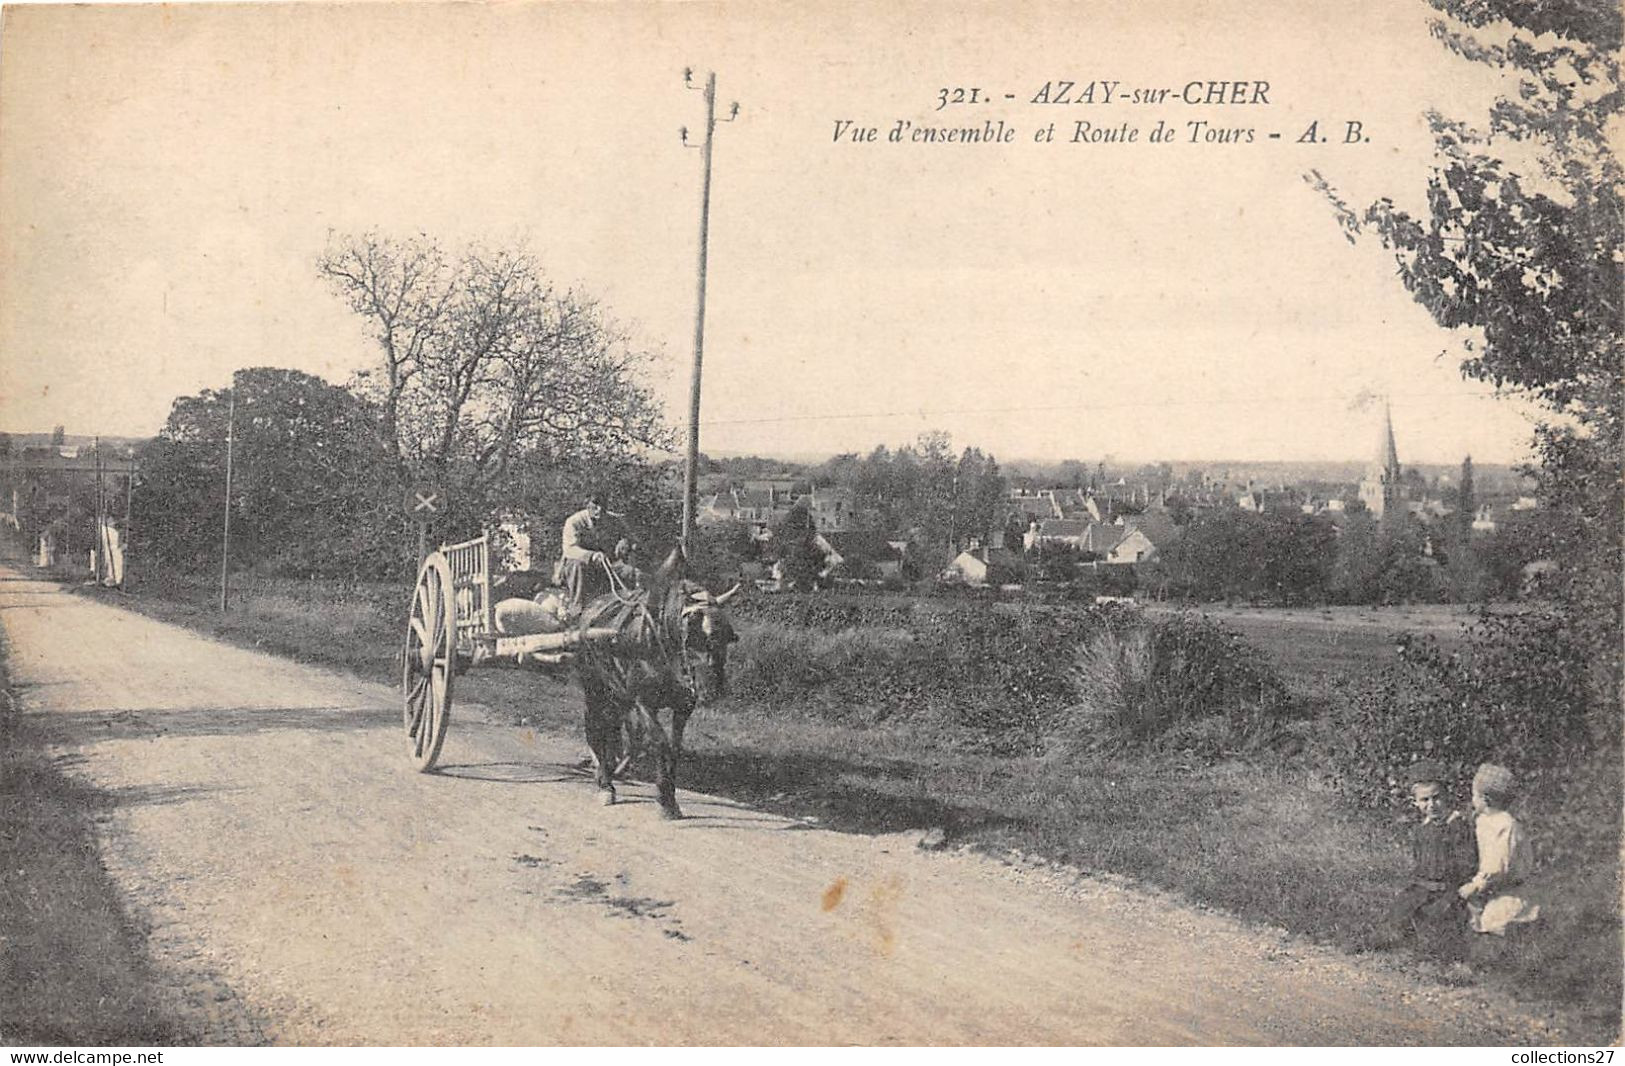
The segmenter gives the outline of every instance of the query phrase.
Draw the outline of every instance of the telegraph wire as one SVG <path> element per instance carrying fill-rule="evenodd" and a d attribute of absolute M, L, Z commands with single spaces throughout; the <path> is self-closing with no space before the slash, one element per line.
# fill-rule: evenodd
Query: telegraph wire
<path fill-rule="evenodd" d="M 1228 399 L 1165 400 L 1127 401 L 1108 403 L 1074 403 L 994 407 L 917 409 L 824 414 L 787 415 L 731 419 L 706 419 L 703 424 L 710 427 L 725 426 L 899 418 L 913 418 L 964 415 L 1019 414 L 1063 411 L 1080 412 L 1172 407 L 1252 406 L 1263 404 L 1301 403 L 1345 399 L 1341 394 L 1301 394 L 1286 396 L 1256 396 Z M 1403 408 L 1422 405 L 1409 402 L 1433 399 L 1481 399 L 1502 398 L 1526 393 L 1522 389 L 1475 392 L 1411 393 L 1404 400 L 1394 401 L 1393 406 Z"/>

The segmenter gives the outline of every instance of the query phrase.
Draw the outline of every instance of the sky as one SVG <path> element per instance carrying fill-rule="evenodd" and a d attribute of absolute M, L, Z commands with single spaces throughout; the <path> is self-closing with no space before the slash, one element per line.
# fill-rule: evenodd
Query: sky
<path fill-rule="evenodd" d="M 737 99 L 740 118 L 717 128 L 712 191 L 701 448 L 709 452 L 807 457 L 904 443 L 933 428 L 1006 459 L 1366 459 L 1374 451 L 1380 410 L 1361 397 L 1389 396 L 1402 460 L 1512 462 L 1527 454 L 1530 409 L 1459 376 L 1460 344 L 1407 297 L 1381 247 L 1349 244 L 1304 172 L 1316 167 L 1355 205 L 1383 196 L 1418 207 L 1432 156 L 1425 109 L 1481 119 L 1497 82 L 1430 40 L 1422 1 L 1149 0 L 1115 5 L 424 4 L 6 7 L 0 41 L 0 429 L 138 435 L 157 432 L 176 397 L 225 386 L 239 366 L 292 366 L 340 383 L 378 358 L 362 323 L 324 283 L 314 265 L 332 233 L 429 234 L 446 244 L 526 243 L 556 281 L 598 296 L 661 368 L 655 388 L 679 426 L 686 415 L 695 303 L 701 157 L 677 136 L 703 124 L 702 95 L 683 86 L 684 67 L 717 71 L 720 109 Z M 1035 104 L 1042 86 L 1099 81 L 1179 92 L 1191 81 L 1269 82 L 1266 104 Z M 889 144 L 884 136 L 901 119 L 915 127 L 1006 123 L 1012 144 Z M 1136 143 L 1069 143 L 1077 121 L 1141 128 Z M 1192 120 L 1255 131 L 1253 143 L 1187 143 Z M 838 120 L 881 131 L 874 144 L 835 140 Z M 936 106 L 942 88 L 978 88 L 986 103 Z M 1174 144 L 1145 140 L 1159 119 L 1179 132 Z M 1346 120 L 1361 122 L 1361 141 L 1342 144 Z M 1312 120 L 1327 143 L 1297 143 Z M 1052 121 L 1054 142 L 1033 140 Z"/>

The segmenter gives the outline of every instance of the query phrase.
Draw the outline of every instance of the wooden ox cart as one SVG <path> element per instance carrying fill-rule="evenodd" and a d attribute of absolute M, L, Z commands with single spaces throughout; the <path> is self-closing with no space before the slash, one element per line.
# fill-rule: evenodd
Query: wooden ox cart
<path fill-rule="evenodd" d="M 497 659 L 528 660 L 558 664 L 569 661 L 582 641 L 615 639 L 616 629 L 566 628 L 560 632 L 510 636 L 501 635 L 496 628 L 488 534 L 472 540 L 445 546 L 429 554 L 419 569 L 409 613 L 405 640 L 403 682 L 404 722 L 413 761 L 420 771 L 431 771 L 439 757 L 449 724 L 455 675 L 469 667 Z"/>

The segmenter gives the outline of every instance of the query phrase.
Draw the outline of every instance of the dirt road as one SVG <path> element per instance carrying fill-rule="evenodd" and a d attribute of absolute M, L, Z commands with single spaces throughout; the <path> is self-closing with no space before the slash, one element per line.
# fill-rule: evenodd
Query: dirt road
<path fill-rule="evenodd" d="M 626 787 L 623 804 L 603 809 L 577 764 L 585 749 L 492 723 L 477 705 L 458 704 L 439 775 L 411 772 L 393 690 L 231 647 L 0 570 L 0 610 L 24 713 L 46 717 L 54 744 L 75 773 L 117 799 L 101 830 L 105 862 L 133 914 L 151 928 L 150 950 L 213 1042 L 505 1044 L 596 1043 L 1504 1043 L 1557 1036 L 1468 990 L 1421 986 L 1403 975 L 1114 884 L 1047 867 L 1016 867 L 970 853 L 920 851 L 914 838 L 841 835 L 702 795 L 684 794 L 685 822 L 662 822 L 647 787 Z"/>

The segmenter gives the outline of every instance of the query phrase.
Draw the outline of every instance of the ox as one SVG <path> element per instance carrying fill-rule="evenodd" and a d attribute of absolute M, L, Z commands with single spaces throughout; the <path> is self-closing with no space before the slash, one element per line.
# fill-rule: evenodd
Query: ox
<path fill-rule="evenodd" d="M 586 735 L 596 763 L 595 779 L 605 805 L 616 802 L 613 776 L 620 754 L 622 733 L 639 738 L 655 758 L 657 794 L 664 817 L 682 817 L 676 798 L 676 770 L 686 724 L 695 707 L 725 692 L 727 646 L 737 638 L 722 608 L 738 587 L 717 597 L 685 579 L 686 559 L 678 547 L 652 577 L 646 589 L 616 591 L 594 599 L 584 609 L 578 622 L 584 628 L 610 628 L 617 633 L 612 640 L 583 642 L 576 658 L 577 675 L 584 694 Z M 669 735 L 658 718 L 661 710 L 671 711 Z"/>

